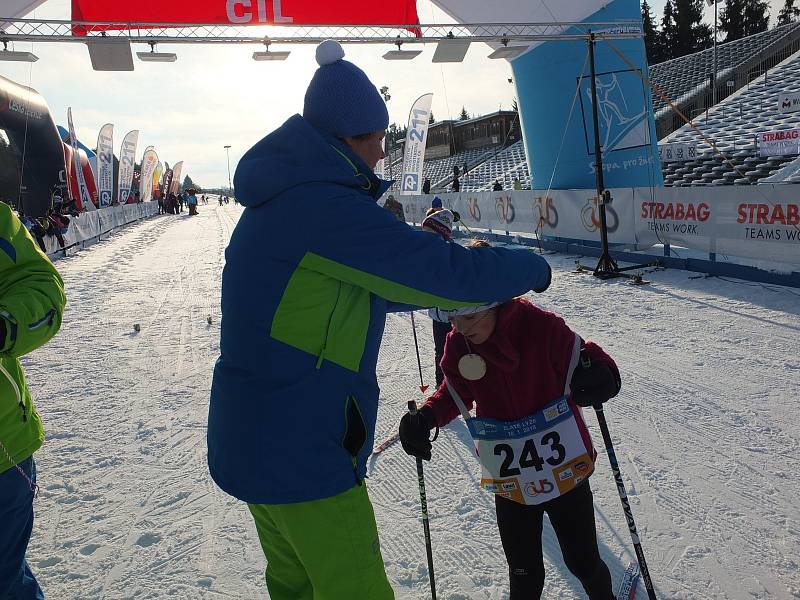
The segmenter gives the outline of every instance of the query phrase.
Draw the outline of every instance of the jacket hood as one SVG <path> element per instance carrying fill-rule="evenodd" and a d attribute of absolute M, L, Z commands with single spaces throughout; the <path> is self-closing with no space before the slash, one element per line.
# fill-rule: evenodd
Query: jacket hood
<path fill-rule="evenodd" d="M 269 134 L 247 151 L 238 164 L 234 178 L 234 186 L 239 203 L 247 207 L 255 207 L 264 204 L 292 187 L 308 183 L 334 184 L 352 188 L 377 200 L 392 184 L 378 178 L 367 166 L 344 142 L 316 128 L 300 115 L 294 115 L 276 130 Z"/>

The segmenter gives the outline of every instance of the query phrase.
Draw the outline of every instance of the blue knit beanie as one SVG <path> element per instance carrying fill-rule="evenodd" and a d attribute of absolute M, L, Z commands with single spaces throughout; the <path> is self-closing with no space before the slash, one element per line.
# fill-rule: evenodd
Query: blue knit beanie
<path fill-rule="evenodd" d="M 388 127 L 389 119 L 386 105 L 381 95 L 363 71 L 350 62 L 343 60 L 344 51 L 340 44 L 333 40 L 325 40 L 316 48 L 316 59 L 319 65 L 307 89 L 305 96 L 303 116 L 314 126 L 339 138 L 349 137 L 384 130 Z"/>

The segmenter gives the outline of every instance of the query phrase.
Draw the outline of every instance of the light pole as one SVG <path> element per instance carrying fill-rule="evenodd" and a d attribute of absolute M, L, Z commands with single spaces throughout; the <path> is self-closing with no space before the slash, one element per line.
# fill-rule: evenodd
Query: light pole
<path fill-rule="evenodd" d="M 225 144 L 224 149 L 226 149 L 227 161 L 228 172 L 229 188 L 229 194 L 233 193 L 231 182 L 230 167 L 229 150 L 231 147 L 231 145 L 226 145 Z"/>
<path fill-rule="evenodd" d="M 390 133 L 388 130 L 385 139 L 385 153 L 388 160 L 389 172 L 389 179 L 393 181 L 393 177 L 392 160 L 391 152 L 393 145 L 393 141 L 390 143 L 389 137 Z M 391 99 L 391 95 L 388 93 L 390 89 L 386 86 L 382 86 L 380 89 L 380 93 L 382 94 L 383 98 L 386 103 Z"/>
<path fill-rule="evenodd" d="M 718 0 L 706 0 L 708 5 L 713 5 L 714 9 L 714 18 L 713 41 L 713 63 L 711 80 L 712 92 L 712 106 L 716 104 L 716 87 L 717 65 L 717 17 L 718 11 L 717 6 Z"/>

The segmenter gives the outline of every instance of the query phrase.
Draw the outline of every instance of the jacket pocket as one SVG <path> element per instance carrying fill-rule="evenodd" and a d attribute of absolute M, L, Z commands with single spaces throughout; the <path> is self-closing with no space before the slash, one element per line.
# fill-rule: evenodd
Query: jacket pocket
<path fill-rule="evenodd" d="M 354 459 L 365 444 L 367 437 L 367 430 L 360 409 L 354 396 L 350 395 L 346 399 L 345 414 L 345 429 L 342 441 L 342 445 Z"/>

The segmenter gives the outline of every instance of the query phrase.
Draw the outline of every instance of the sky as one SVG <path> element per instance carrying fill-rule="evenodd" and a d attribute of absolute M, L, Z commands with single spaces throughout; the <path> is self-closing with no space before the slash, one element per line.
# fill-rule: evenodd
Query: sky
<path fill-rule="evenodd" d="M 100 126 L 109 122 L 115 125 L 114 142 L 117 155 L 123 135 L 131 129 L 140 129 L 137 162 L 146 145 L 154 145 L 162 162 L 184 161 L 184 171 L 199 185 L 210 188 L 228 184 L 225 144 L 230 146 L 231 175 L 244 152 L 295 113 L 302 113 L 304 93 L 316 67 L 313 44 L 270 49 L 292 51 L 287 61 L 256 62 L 251 59 L 252 52 L 264 49 L 257 45 L 206 46 L 197 44 L 165 45 L 157 49 L 178 54 L 176 63 L 143 63 L 134 57 L 134 72 L 93 72 L 87 49 L 83 44 L 19 43 L 12 49 L 33 51 L 40 59 L 35 63 L 0 62 L 0 75 L 36 89 L 44 96 L 57 123 L 66 126 L 67 107 L 72 107 L 76 131 L 83 144 L 94 149 Z M 388 104 L 391 122 L 406 123 L 412 102 L 423 93 L 434 92 L 432 110 L 437 120 L 458 116 L 463 105 L 471 114 L 483 114 L 510 108 L 514 95 L 510 66 L 506 61 L 486 59 L 491 50 L 486 44 L 472 44 L 464 63 L 435 65 L 430 62 L 436 45 L 426 43 L 422 55 L 411 61 L 385 61 L 380 56 L 395 46 L 345 45 L 345 58 L 362 68 L 377 87 L 388 86 L 391 99 Z M 69 19 L 69 0 L 49 0 L 28 17 L 43 19 Z M 418 0 L 418 13 L 422 22 L 444 23 L 453 21 L 426 0 Z M 148 50 L 146 46 L 134 45 L 133 52 Z"/>
<path fill-rule="evenodd" d="M 237 162 L 247 149 L 294 114 L 302 112 L 303 96 L 316 67 L 313 45 L 295 45 L 281 49 L 292 50 L 287 61 L 257 62 L 250 58 L 253 51 L 264 49 L 256 45 L 207 46 L 195 44 L 165 45 L 160 49 L 178 54 L 176 63 L 144 63 L 134 58 L 134 72 L 93 72 L 85 45 L 76 43 L 18 44 L 11 49 L 32 51 L 41 59 L 35 63 L 0 62 L 0 75 L 36 89 L 44 96 L 57 123 L 66 126 L 67 107 L 72 107 L 77 135 L 87 147 L 94 148 L 100 126 L 113 122 L 115 153 L 126 131 L 140 129 L 137 162 L 147 144 L 155 146 L 161 160 L 171 165 L 183 159 L 184 171 L 199 185 L 212 188 L 227 185 L 228 173 L 225 145 L 230 145 L 230 173 L 234 174 Z M 346 58 L 361 67 L 377 87 L 388 86 L 391 98 L 388 104 L 391 122 L 405 124 L 412 102 L 423 93 L 433 92 L 432 110 L 436 119 L 457 118 L 463 105 L 470 114 L 479 115 L 510 108 L 515 95 L 509 63 L 485 58 L 492 50 L 483 43 L 471 45 L 463 64 L 431 64 L 434 44 L 425 44 L 422 55 L 411 61 L 384 61 L 380 55 L 394 47 L 374 45 L 345 45 Z M 29 15 L 30 19 L 69 19 L 70 0 L 49 0 Z M 451 19 L 427 0 L 418 0 L 418 13 L 422 23 L 449 23 Z M 654 15 L 659 20 L 665 0 L 652 1 Z M 771 0 L 775 18 L 784 0 Z M 707 18 L 713 23 L 713 12 L 707 7 Z M 148 50 L 139 44 L 133 51 Z"/>

